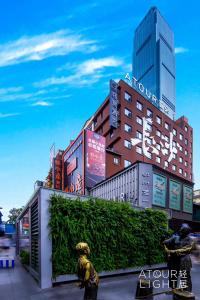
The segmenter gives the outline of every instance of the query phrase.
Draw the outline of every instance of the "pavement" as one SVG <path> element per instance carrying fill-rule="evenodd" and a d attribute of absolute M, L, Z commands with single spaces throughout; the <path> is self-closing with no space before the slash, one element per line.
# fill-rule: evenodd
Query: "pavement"
<path fill-rule="evenodd" d="M 18 261 L 14 269 L 0 269 L 0 299 L 3 300 L 62 300 L 82 300 L 83 296 L 84 290 L 80 290 L 74 283 L 62 284 L 49 289 L 42 290 L 38 287 L 37 283 L 30 275 L 21 265 Z M 98 300 L 132 300 L 136 298 L 134 297 L 138 278 L 138 274 L 132 274 L 130 275 L 118 276 L 107 278 L 100 279 L 100 283 L 98 295 Z M 200 300 L 200 263 L 194 260 L 192 272 L 193 288 L 196 298 L 196 300 Z M 154 296 L 154 300 L 171 300 L 173 296 L 167 295 Z M 159 288 L 153 291 L 157 291 L 155 292 L 162 290 Z"/>

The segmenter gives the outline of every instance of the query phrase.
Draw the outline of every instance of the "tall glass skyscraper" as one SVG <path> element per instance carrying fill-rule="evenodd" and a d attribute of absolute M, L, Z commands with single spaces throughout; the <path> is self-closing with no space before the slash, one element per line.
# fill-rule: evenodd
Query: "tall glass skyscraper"
<path fill-rule="evenodd" d="M 175 61 L 174 38 L 173 32 L 156 7 L 152 7 L 135 31 L 134 41 L 133 62 L 133 76 L 146 88 L 160 100 L 159 105 L 161 110 L 174 120 L 175 114 Z"/>

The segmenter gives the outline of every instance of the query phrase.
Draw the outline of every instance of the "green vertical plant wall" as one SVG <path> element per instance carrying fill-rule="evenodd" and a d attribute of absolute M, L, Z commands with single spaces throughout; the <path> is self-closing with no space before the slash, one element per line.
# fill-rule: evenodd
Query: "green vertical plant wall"
<path fill-rule="evenodd" d="M 126 203 L 120 203 L 98 199 L 91 199 L 83 201 L 79 199 L 73 200 L 65 198 L 61 196 L 53 195 L 50 200 L 50 221 L 49 223 L 53 248 L 52 256 L 53 268 L 53 277 L 63 274 L 71 274 L 76 273 L 77 259 L 77 254 L 74 248 L 78 242 L 87 242 L 91 250 L 91 260 L 98 271 L 104 271 L 150 264 L 159 263 L 164 261 L 163 251 L 161 243 L 163 236 L 167 231 L 167 216 L 163 211 L 148 209 L 140 211 L 132 209 L 130 205 Z"/>

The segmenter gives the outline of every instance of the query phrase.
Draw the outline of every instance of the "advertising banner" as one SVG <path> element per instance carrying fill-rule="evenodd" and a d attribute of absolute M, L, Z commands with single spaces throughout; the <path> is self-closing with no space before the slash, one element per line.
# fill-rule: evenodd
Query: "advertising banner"
<path fill-rule="evenodd" d="M 90 188 L 94 186 L 101 181 L 105 179 L 105 138 L 102 136 L 92 131 L 88 130 L 86 130 L 86 149 L 85 147 L 86 153 L 85 152 L 86 157 L 85 176 L 85 185 Z"/>
<path fill-rule="evenodd" d="M 183 188 L 183 211 L 185 212 L 192 213 L 193 211 L 193 189 L 190 187 L 184 185 Z"/>
<path fill-rule="evenodd" d="M 166 177 L 163 176 L 158 174 L 153 174 L 153 199 L 152 204 L 155 205 L 163 207 L 167 206 L 166 205 Z"/>
<path fill-rule="evenodd" d="M 176 210 L 180 210 L 182 208 L 180 207 L 181 201 L 181 184 L 173 180 L 170 180 L 169 191 L 169 208 Z"/>
<path fill-rule="evenodd" d="M 81 132 L 81 134 L 65 154 L 64 157 L 64 189 L 66 192 L 80 194 L 80 195 L 84 194 L 83 179 L 83 135 Z"/>
<path fill-rule="evenodd" d="M 114 80 L 110 80 L 110 99 L 109 97 L 110 105 L 110 126 L 117 128 L 118 126 L 118 118 L 119 114 L 118 109 L 118 85 Z"/>

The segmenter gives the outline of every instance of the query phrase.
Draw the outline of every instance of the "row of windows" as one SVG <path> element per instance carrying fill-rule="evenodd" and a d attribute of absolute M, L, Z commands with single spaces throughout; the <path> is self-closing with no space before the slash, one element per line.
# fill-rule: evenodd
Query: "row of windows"
<path fill-rule="evenodd" d="M 124 97 L 126 101 L 131 102 L 132 102 L 132 96 L 128 93 L 126 91 Z M 141 102 L 137 101 L 136 102 L 136 108 L 141 111 L 143 111 L 143 104 Z M 147 117 L 148 117 L 152 118 L 153 116 L 153 112 L 149 109 L 147 109 Z M 157 116 L 156 117 L 156 122 L 160 125 L 162 124 L 162 120 L 161 117 Z M 170 126 L 166 121 L 164 124 L 165 129 L 170 130 L 171 130 Z M 173 133 L 176 137 L 177 133 L 177 130 L 175 129 L 173 129 Z M 185 132 L 188 132 L 188 128 L 186 125 L 184 128 Z M 182 141 L 183 138 L 183 135 L 180 133 L 179 137 Z M 128 116 L 131 117 L 132 113 L 129 109 L 129 111 Z M 125 114 L 127 115 L 126 112 Z"/>
<path fill-rule="evenodd" d="M 119 165 L 120 163 L 120 158 L 116 157 L 114 157 L 113 160 L 114 164 Z M 131 165 L 131 162 L 127 160 L 124 160 L 124 166 L 125 168 Z"/>
<path fill-rule="evenodd" d="M 126 116 L 129 116 L 127 117 L 132 118 L 132 113 L 129 109 L 125 108 L 124 112 Z M 142 117 L 141 119 L 138 115 L 136 118 L 136 122 L 141 125 L 143 125 L 143 122 Z M 150 124 L 146 125 L 148 126 L 148 130 L 151 131 L 152 131 L 152 125 Z M 183 134 L 180 133 L 179 136 L 179 137 L 182 142 L 183 138 Z M 165 123 L 165 128 L 168 129 L 169 129 L 169 124 L 167 123 Z M 188 140 L 189 139 L 185 138 L 185 145 L 188 145 Z M 160 136 L 161 136 L 161 133 L 158 129 L 157 133 L 158 131 L 157 135 Z M 176 132 L 175 128 L 174 130 L 173 128 L 173 133 Z M 192 144 L 189 145 L 192 147 Z M 159 116 L 158 118 L 160 119 Z"/>
<path fill-rule="evenodd" d="M 125 123 L 124 126 L 124 130 L 129 133 L 132 132 L 132 126 Z M 136 133 L 136 137 L 140 139 L 144 138 L 143 137 L 142 133 L 138 131 Z M 152 129 L 152 125 L 151 124 L 147 124 L 147 128 L 151 133 Z M 161 131 L 157 130 L 156 131 L 156 135 L 159 137 L 161 137 Z M 136 119 L 138 124 L 141 124 L 142 120 L 141 118 L 137 117 L 137 119 Z M 166 142 L 169 142 L 169 137 L 167 136 L 163 136 Z M 149 138 L 147 138 L 147 142 L 151 145 L 152 144 L 152 140 Z M 177 142 L 173 141 L 173 147 L 177 148 Z M 161 148 L 160 144 L 157 144 L 156 146 L 158 150 L 161 150 Z M 183 152 L 183 148 L 180 144 L 179 146 L 179 150 L 182 152 Z M 185 150 L 185 155 L 188 156 L 188 150 Z M 190 158 L 192 158 L 192 154 L 190 154 Z M 167 148 L 166 150 L 168 150 Z M 168 154 L 167 152 L 166 154 Z M 174 158 L 176 158 L 175 156 Z"/>
<path fill-rule="evenodd" d="M 124 140 L 124 145 L 126 148 L 131 149 L 132 147 L 132 145 L 130 141 L 126 140 Z M 140 131 L 136 131 L 136 138 L 137 138 L 141 140 L 142 140 L 143 135 Z M 183 157 L 180 156 L 179 158 L 179 162 L 183 164 L 183 161 L 186 167 L 188 167 L 188 161 L 184 161 Z M 152 145 L 152 139 L 147 137 L 146 140 L 147 144 Z M 140 153 L 141 155 L 143 151 L 139 150 L 143 148 L 137 146 L 136 148 L 136 152 Z M 161 145 L 157 143 L 156 143 L 155 147 L 160 151 L 161 149 Z M 165 154 L 168 155 L 169 155 L 169 149 L 165 148 Z M 177 159 L 177 154 L 173 153 L 173 159 Z M 186 149 L 185 151 L 185 155 L 188 155 L 188 153 Z M 153 158 L 151 157 L 150 156 L 149 154 L 149 157 L 150 158 Z M 140 149 L 137 149 L 138 148 Z"/>

